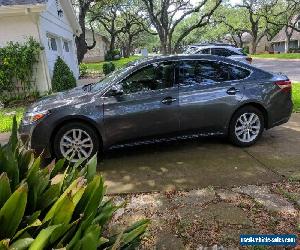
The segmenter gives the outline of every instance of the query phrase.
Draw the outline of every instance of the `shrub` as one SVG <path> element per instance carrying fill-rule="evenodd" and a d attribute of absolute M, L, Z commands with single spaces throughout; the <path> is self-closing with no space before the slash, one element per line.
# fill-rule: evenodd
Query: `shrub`
<path fill-rule="evenodd" d="M 78 162 L 73 166 L 68 166 L 64 169 L 65 163 L 64 159 L 51 163 L 43 169 L 41 165 L 41 157 L 35 158 L 32 152 L 22 147 L 18 142 L 16 121 L 14 117 L 12 134 L 8 144 L 0 147 L 0 249 L 90 249 L 107 249 L 128 248 L 137 243 L 140 237 L 145 231 L 149 222 L 143 219 L 118 235 L 103 237 L 103 227 L 111 218 L 113 214 L 120 206 L 115 206 L 111 199 L 104 199 L 105 188 L 102 176 L 96 174 L 97 161 L 95 156 L 81 168 L 82 162 Z"/>
<path fill-rule="evenodd" d="M 62 57 L 58 57 L 54 66 L 53 76 L 52 81 L 52 90 L 55 92 L 67 90 L 75 87 L 76 85 L 76 80 L 72 72 L 68 66 L 61 58 Z"/>
<path fill-rule="evenodd" d="M 14 42 L 10 42 L 4 47 L 0 48 L 0 89 L 1 97 L 6 95 L 6 98 L 12 99 L 16 95 L 22 95 L 23 100 L 25 97 L 33 91 L 36 91 L 35 86 L 35 82 L 33 78 L 34 67 L 38 61 L 40 52 L 42 49 L 41 45 L 31 37 L 23 43 Z"/>
<path fill-rule="evenodd" d="M 83 63 L 82 62 L 79 66 L 80 76 L 83 77 L 87 75 L 88 71 L 87 72 L 88 68 L 87 64 Z"/>
<path fill-rule="evenodd" d="M 108 51 L 105 56 L 105 61 L 112 61 L 110 60 L 120 59 L 120 50 L 116 49 L 115 49 L 111 51 Z"/>
<path fill-rule="evenodd" d="M 107 75 L 115 70 L 115 64 L 111 62 L 107 63 L 104 63 L 103 66 L 103 72 L 106 76 Z"/>

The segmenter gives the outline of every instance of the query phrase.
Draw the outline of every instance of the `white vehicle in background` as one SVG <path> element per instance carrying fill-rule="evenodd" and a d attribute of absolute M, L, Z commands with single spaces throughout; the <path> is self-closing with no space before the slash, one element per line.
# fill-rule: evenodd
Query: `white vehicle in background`
<path fill-rule="evenodd" d="M 238 48 L 233 46 L 234 45 L 219 43 L 204 43 L 202 44 L 189 45 L 185 51 L 182 53 L 187 54 L 208 54 L 227 57 L 231 59 L 251 64 L 252 60 L 252 58 L 246 55 L 248 54 L 244 53 L 242 48 Z"/>

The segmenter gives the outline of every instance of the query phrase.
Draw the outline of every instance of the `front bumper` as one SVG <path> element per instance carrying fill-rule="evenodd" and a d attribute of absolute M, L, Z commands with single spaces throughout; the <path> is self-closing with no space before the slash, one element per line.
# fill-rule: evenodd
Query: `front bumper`
<path fill-rule="evenodd" d="M 19 136 L 23 144 L 26 148 L 31 149 L 33 150 L 36 155 L 41 155 L 41 153 L 44 158 L 48 158 L 51 156 L 50 151 L 45 145 L 41 145 L 38 143 L 36 143 L 35 129 L 37 124 L 32 123 L 34 124 L 24 125 L 21 121 L 21 123 L 18 130 Z M 39 136 L 42 137 L 42 135 Z M 35 141 L 31 141 L 34 140 L 35 140 Z"/>

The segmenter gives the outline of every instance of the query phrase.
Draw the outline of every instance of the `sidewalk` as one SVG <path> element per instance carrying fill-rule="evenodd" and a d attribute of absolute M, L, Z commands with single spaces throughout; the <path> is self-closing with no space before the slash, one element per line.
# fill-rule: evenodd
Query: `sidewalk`
<path fill-rule="evenodd" d="M 239 249 L 239 238 L 240 234 L 295 234 L 299 237 L 299 228 L 300 182 L 282 182 L 273 184 L 260 186 L 252 185 L 245 186 L 228 189 L 218 189 L 210 188 L 187 191 L 152 192 L 148 193 L 112 196 L 117 204 L 127 202 L 125 207 L 120 209 L 114 216 L 107 230 L 111 232 L 118 232 L 140 219 L 148 217 L 151 221 L 150 227 L 143 240 L 139 249 L 174 249 L 178 250 L 189 249 Z"/>

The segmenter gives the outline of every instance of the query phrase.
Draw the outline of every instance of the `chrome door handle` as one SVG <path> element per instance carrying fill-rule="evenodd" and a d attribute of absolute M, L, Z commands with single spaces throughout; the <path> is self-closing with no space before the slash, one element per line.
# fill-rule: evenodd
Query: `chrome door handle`
<path fill-rule="evenodd" d="M 164 104 L 172 104 L 170 103 L 174 102 L 178 100 L 175 98 L 169 97 L 164 98 L 161 102 Z"/>
<path fill-rule="evenodd" d="M 231 88 L 230 88 L 225 92 L 229 95 L 234 95 L 239 92 L 241 92 L 239 90 L 233 87 Z"/>

